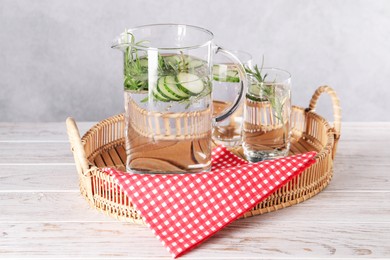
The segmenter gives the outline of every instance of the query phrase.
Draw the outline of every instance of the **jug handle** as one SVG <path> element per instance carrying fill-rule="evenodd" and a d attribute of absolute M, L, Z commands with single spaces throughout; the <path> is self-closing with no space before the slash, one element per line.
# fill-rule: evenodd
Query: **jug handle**
<path fill-rule="evenodd" d="M 233 61 L 237 67 L 239 73 L 240 83 L 241 83 L 240 90 L 237 97 L 234 102 L 230 109 L 224 113 L 215 117 L 214 121 L 216 122 L 220 122 L 224 120 L 234 113 L 238 107 L 239 107 L 248 85 L 246 74 L 243 64 L 240 61 L 234 54 L 229 51 L 217 46 L 217 48 L 215 54 L 219 53 L 226 56 L 232 60 L 234 60 Z"/>

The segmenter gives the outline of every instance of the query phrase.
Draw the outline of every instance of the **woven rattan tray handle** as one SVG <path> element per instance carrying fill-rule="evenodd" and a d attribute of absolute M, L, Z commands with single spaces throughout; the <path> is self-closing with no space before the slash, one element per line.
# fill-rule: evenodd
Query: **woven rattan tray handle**
<path fill-rule="evenodd" d="M 74 119 L 70 117 L 66 119 L 66 121 L 68 137 L 71 145 L 71 149 L 73 153 L 77 169 L 80 175 L 81 174 L 86 175 L 89 169 L 89 164 L 86 158 L 86 154 L 85 153 L 83 144 L 82 144 L 78 128 Z"/>
<path fill-rule="evenodd" d="M 336 93 L 331 87 L 327 86 L 320 86 L 315 92 L 312 97 L 309 106 L 308 110 L 310 111 L 314 111 L 316 107 L 317 102 L 322 93 L 327 93 L 331 98 L 332 99 L 333 111 L 334 120 L 332 129 L 330 130 L 334 132 L 335 144 L 334 142 L 333 152 L 333 156 L 334 158 L 337 148 L 337 144 L 340 137 L 341 127 L 341 111 L 340 102 L 338 97 Z"/>

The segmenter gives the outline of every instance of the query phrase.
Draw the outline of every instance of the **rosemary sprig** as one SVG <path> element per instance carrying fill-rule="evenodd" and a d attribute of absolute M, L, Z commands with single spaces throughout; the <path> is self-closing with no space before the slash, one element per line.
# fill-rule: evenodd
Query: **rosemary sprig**
<path fill-rule="evenodd" d="M 177 75 L 178 73 L 185 72 L 189 72 L 189 58 L 182 52 L 177 56 L 163 56 L 159 54 L 158 55 L 158 68 L 160 76 L 167 75 Z"/>
<path fill-rule="evenodd" d="M 267 74 L 262 75 L 263 61 L 260 70 L 256 64 L 253 70 L 248 67 L 245 67 L 245 70 L 248 75 L 255 79 L 255 81 L 249 88 L 249 92 L 247 97 L 256 101 L 267 101 L 271 104 L 272 110 L 273 108 L 275 118 L 277 118 L 280 123 L 284 125 L 283 109 L 285 100 L 280 100 L 280 97 L 277 97 L 275 86 L 275 82 L 266 82 Z"/>
<path fill-rule="evenodd" d="M 246 73 L 253 77 L 260 83 L 266 82 L 265 81 L 265 77 L 266 79 L 267 75 L 266 73 L 263 77 L 261 73 L 261 72 L 263 68 L 264 64 L 264 56 L 262 60 L 261 68 L 259 70 L 257 63 L 254 67 L 254 71 L 252 70 L 247 66 L 245 66 L 245 69 Z"/>
<path fill-rule="evenodd" d="M 124 44 L 127 44 L 125 51 L 124 59 L 124 72 L 125 76 L 124 83 L 124 88 L 127 90 L 133 90 L 140 91 L 147 90 L 148 88 L 147 71 L 147 67 L 143 66 L 141 62 L 142 58 L 139 53 L 139 50 L 136 49 L 136 47 L 147 47 L 143 43 L 147 42 L 144 41 L 135 42 L 135 36 L 126 30 L 125 31 L 122 36 L 122 40 Z"/>
<path fill-rule="evenodd" d="M 180 59 L 177 65 L 180 72 L 188 72 L 189 70 L 189 59 L 185 57 L 184 53 L 181 50 L 180 52 Z"/>

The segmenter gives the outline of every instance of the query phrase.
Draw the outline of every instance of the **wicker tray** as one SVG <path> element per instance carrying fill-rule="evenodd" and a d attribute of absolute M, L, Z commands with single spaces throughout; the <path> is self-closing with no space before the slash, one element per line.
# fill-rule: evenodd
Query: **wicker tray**
<path fill-rule="evenodd" d="M 340 126 L 341 122 L 339 100 L 333 89 L 327 86 L 322 86 L 316 90 L 307 109 L 293 106 L 292 115 L 292 137 L 291 154 L 301 153 L 309 151 L 317 151 L 316 162 L 299 176 L 293 179 L 283 187 L 279 189 L 265 200 L 243 215 L 244 218 L 273 211 L 297 204 L 310 198 L 324 189 L 331 180 L 333 173 L 333 162 L 340 134 Z M 75 121 L 71 118 L 67 118 L 67 130 L 78 173 L 81 193 L 93 207 L 102 211 L 120 220 L 128 221 L 136 223 L 143 223 L 141 215 L 136 211 L 131 202 L 115 183 L 112 178 L 99 169 L 103 167 L 114 167 L 121 170 L 125 170 L 126 153 L 124 147 L 124 115 L 117 115 L 102 121 L 94 126 L 81 138 Z M 324 92 L 331 96 L 333 105 L 334 123 L 331 127 L 326 120 L 314 112 L 318 98 Z M 243 156 L 242 149 L 233 150 L 236 155 Z"/>

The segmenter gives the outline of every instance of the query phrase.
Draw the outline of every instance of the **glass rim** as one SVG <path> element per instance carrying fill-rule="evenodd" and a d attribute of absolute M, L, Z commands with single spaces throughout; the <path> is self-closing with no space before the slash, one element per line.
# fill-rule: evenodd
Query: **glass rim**
<path fill-rule="evenodd" d="M 231 53 L 232 54 L 234 54 L 243 65 L 248 65 L 252 63 L 253 59 L 252 55 L 249 52 L 238 49 L 236 50 L 228 49 L 224 49 L 227 51 Z M 226 61 L 220 62 L 216 61 L 215 63 L 214 61 L 214 65 L 226 64 L 230 64 L 232 62 L 228 62 Z"/>
<path fill-rule="evenodd" d="M 174 26 L 178 27 L 181 26 L 186 27 L 200 31 L 201 31 L 209 35 L 209 39 L 201 44 L 197 44 L 180 47 L 157 47 L 149 46 L 151 47 L 136 46 L 136 49 L 145 50 L 172 50 L 191 49 L 200 48 L 206 46 L 210 44 L 214 38 L 214 34 L 209 30 L 202 27 L 187 24 L 165 23 L 158 23 L 156 24 L 150 24 L 142 25 L 130 28 L 125 31 L 130 33 L 147 28 L 160 27 L 167 27 Z M 119 36 L 114 39 L 114 43 L 112 44 L 111 48 L 117 48 L 123 46 L 131 46 L 131 44 L 129 43 L 117 43 L 118 39 L 121 35 L 120 33 L 120 36 Z"/>
<path fill-rule="evenodd" d="M 282 72 L 286 74 L 287 75 L 289 76 L 287 77 L 291 77 L 290 71 L 289 73 L 287 70 L 276 67 L 264 67 L 262 68 L 261 69 L 261 70 L 276 71 Z"/>
<path fill-rule="evenodd" d="M 261 70 L 262 74 L 264 71 L 265 70 L 277 72 L 282 72 L 281 76 L 282 76 L 283 79 L 280 81 L 286 81 L 291 80 L 291 76 L 290 72 L 289 72 L 286 70 L 274 67 L 265 67 L 261 68 Z M 274 82 L 270 82 L 264 81 L 267 83 L 272 83 Z M 276 81 L 275 83 L 277 83 Z"/>

